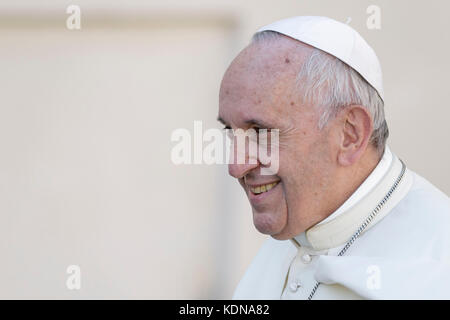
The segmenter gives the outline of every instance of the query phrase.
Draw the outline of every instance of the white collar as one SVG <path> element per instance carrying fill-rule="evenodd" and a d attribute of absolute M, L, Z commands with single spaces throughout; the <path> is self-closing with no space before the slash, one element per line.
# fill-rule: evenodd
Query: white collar
<path fill-rule="evenodd" d="M 401 161 L 391 152 L 387 145 L 383 156 L 376 167 L 358 188 L 338 209 L 325 219 L 315 225 L 292 239 L 294 244 L 309 247 L 315 250 L 323 250 L 333 248 L 345 243 L 352 235 L 378 203 L 385 195 L 394 183 L 402 169 Z M 388 213 L 392 206 L 400 201 L 409 189 L 412 183 L 409 171 L 407 169 L 407 173 L 389 201 L 378 214 L 376 219 L 370 224 L 372 226 Z"/>

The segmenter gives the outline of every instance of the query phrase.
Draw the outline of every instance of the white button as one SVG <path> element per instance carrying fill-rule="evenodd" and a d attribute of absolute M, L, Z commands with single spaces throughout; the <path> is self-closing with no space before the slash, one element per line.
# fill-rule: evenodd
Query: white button
<path fill-rule="evenodd" d="M 296 292 L 301 285 L 296 281 L 292 281 L 294 282 L 291 282 L 289 287 L 292 292 Z"/>
<path fill-rule="evenodd" d="M 302 262 L 306 263 L 310 263 L 311 261 L 311 256 L 308 254 L 304 254 L 301 258 Z"/>

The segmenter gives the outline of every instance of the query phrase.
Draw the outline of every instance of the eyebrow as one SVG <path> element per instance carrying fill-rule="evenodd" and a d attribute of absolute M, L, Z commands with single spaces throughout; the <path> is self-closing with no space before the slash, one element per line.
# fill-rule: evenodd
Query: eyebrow
<path fill-rule="evenodd" d="M 269 124 L 261 120 L 257 119 L 250 119 L 244 121 L 245 124 L 258 126 L 260 128 L 270 129 L 271 127 Z M 217 119 L 217 121 L 221 122 L 223 125 L 227 125 L 227 123 L 219 116 Z"/>

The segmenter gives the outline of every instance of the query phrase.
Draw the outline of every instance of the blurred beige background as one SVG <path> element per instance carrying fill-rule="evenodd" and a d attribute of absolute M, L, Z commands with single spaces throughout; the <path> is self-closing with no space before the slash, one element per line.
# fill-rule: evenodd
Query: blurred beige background
<path fill-rule="evenodd" d="M 391 134 L 389 140 L 390 147 L 414 170 L 450 195 L 449 146 L 450 91 L 448 85 L 450 46 L 448 38 L 450 5 L 446 0 L 413 1 L 401 0 L 365 1 L 359 0 L 271 1 L 199 0 L 109 1 L 89 0 L 69 1 L 3 0 L 0 4 L 0 221 L 0 298 L 106 298 L 198 299 L 213 298 L 230 298 L 236 285 L 264 238 L 253 227 L 250 208 L 240 186 L 228 176 L 226 166 L 190 165 L 175 166 L 170 159 L 172 131 L 178 128 L 193 130 L 193 120 L 203 120 L 204 128 L 220 127 L 216 122 L 220 80 L 228 64 L 261 25 L 292 15 L 325 15 L 344 22 L 351 18 L 350 25 L 359 31 L 374 48 L 383 66 L 386 97 L 386 112 Z M 81 7 L 81 30 L 66 29 L 67 8 L 71 3 Z M 81 269 L 81 290 L 69 290 L 66 286 L 68 265 L 78 265 Z M 369 30 L 366 25 L 368 5 L 378 5 L 381 10 L 381 30 Z"/>

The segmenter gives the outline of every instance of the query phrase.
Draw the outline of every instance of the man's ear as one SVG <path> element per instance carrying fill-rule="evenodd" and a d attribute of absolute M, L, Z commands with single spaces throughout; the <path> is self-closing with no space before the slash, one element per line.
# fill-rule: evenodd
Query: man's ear
<path fill-rule="evenodd" d="M 369 143 L 373 130 L 373 122 L 372 117 L 368 111 L 361 105 L 351 105 L 346 107 L 340 112 L 339 117 L 341 119 L 339 129 L 338 127 L 340 140 L 339 144 L 338 159 L 339 164 L 343 166 L 349 166 L 357 162 L 364 153 Z"/>

